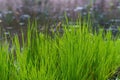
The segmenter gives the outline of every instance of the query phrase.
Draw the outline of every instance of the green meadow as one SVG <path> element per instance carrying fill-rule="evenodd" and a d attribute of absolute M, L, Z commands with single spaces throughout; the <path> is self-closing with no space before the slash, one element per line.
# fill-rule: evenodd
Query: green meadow
<path fill-rule="evenodd" d="M 106 80 L 114 74 L 116 69 L 120 66 L 120 39 L 118 38 L 117 37 L 114 41 L 111 37 L 112 37 L 110 32 L 108 32 L 103 38 L 103 31 L 100 31 L 97 35 L 96 33 L 92 34 L 92 29 L 88 28 L 90 24 L 86 25 L 82 25 L 82 27 L 80 24 L 76 25 L 64 25 L 64 32 L 62 35 L 58 32 L 55 33 L 53 32 L 54 37 L 49 36 L 51 35 L 44 34 L 38 31 L 35 24 L 33 23 L 32 25 L 28 25 L 28 29 L 27 32 L 26 37 L 24 37 L 25 33 L 22 33 L 22 43 L 20 43 L 20 38 L 19 40 L 18 35 L 15 35 L 12 39 L 11 37 L 12 42 L 12 46 L 6 39 L 5 41 L 0 43 L 0 80 Z"/>

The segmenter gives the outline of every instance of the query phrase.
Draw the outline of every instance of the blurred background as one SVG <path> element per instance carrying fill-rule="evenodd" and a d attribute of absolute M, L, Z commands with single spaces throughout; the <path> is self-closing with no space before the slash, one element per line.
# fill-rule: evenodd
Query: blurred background
<path fill-rule="evenodd" d="M 92 26 L 94 30 L 99 30 L 97 29 L 102 28 L 106 30 L 111 30 L 114 34 L 118 33 L 118 29 L 120 24 L 120 0 L 58 0 L 60 1 L 56 0 L 0 0 L 0 39 L 2 39 L 1 35 L 2 36 L 3 34 L 7 34 L 6 35 L 10 33 L 11 35 L 18 34 L 20 34 L 19 33 L 21 29 L 26 30 L 27 26 L 28 18 L 30 21 L 35 20 L 39 23 L 38 24 L 40 31 L 44 31 L 46 27 L 49 29 L 52 27 L 55 28 L 58 23 L 62 22 L 66 22 L 65 16 L 66 17 L 67 17 L 69 21 L 69 24 L 73 24 L 75 25 L 77 19 L 80 18 L 82 22 L 83 21 L 87 19 L 89 14 L 90 17 L 89 17 L 92 23 Z M 24 32 L 26 32 L 25 30 Z M 87 24 L 87 21 L 86 22 Z"/>

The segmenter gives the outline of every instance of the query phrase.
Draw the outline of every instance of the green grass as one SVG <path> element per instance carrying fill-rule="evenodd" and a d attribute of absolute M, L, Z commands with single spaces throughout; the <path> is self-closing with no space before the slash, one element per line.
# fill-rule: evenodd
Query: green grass
<path fill-rule="evenodd" d="M 0 45 L 0 80 L 107 80 L 110 75 L 114 73 L 115 69 L 120 66 L 120 39 L 112 40 L 111 37 L 110 33 L 107 34 L 106 39 L 102 37 L 102 31 L 101 33 L 92 35 L 89 30 L 88 32 L 88 26 L 82 25 L 84 26 L 77 25 L 78 27 L 76 28 L 72 27 L 74 25 L 67 25 L 71 27 L 70 28 L 64 29 L 64 33 L 63 36 L 59 37 L 60 36 L 53 33 L 56 37 L 52 38 L 43 34 L 38 32 L 35 28 L 36 24 L 31 24 L 33 25 L 27 25 L 29 26 L 26 38 L 28 38 L 26 40 L 22 39 L 22 49 L 17 34 L 12 40 L 12 45 L 10 49 L 9 46 L 10 44 L 6 41 Z M 82 29 L 80 28 L 83 27 Z"/>

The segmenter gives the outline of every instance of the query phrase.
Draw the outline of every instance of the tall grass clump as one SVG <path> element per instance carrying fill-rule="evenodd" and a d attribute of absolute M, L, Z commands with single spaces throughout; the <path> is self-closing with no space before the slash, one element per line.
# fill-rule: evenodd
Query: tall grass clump
<path fill-rule="evenodd" d="M 111 35 L 109 32 L 103 39 L 103 35 L 100 31 L 99 34 L 94 34 L 90 33 L 90 30 L 88 30 L 88 24 L 87 26 L 83 25 L 84 26 L 77 25 L 77 27 L 74 27 L 74 25 L 67 25 L 70 27 L 64 29 L 64 34 L 60 37 L 59 38 L 59 33 L 54 33 L 52 34 L 56 37 L 53 38 L 47 35 L 47 36 L 39 32 L 36 27 L 36 23 L 34 23 L 28 25 L 27 39 L 24 39 L 24 33 L 22 37 L 22 41 L 23 40 L 21 44 L 17 35 L 12 39 L 12 45 L 13 46 L 9 47 L 10 44 L 5 42 L 0 44 L 0 80 L 105 80 L 114 73 L 116 68 L 120 66 L 120 61 L 119 63 L 120 57 L 120 41 L 119 39 L 113 40 L 111 39 Z"/>

